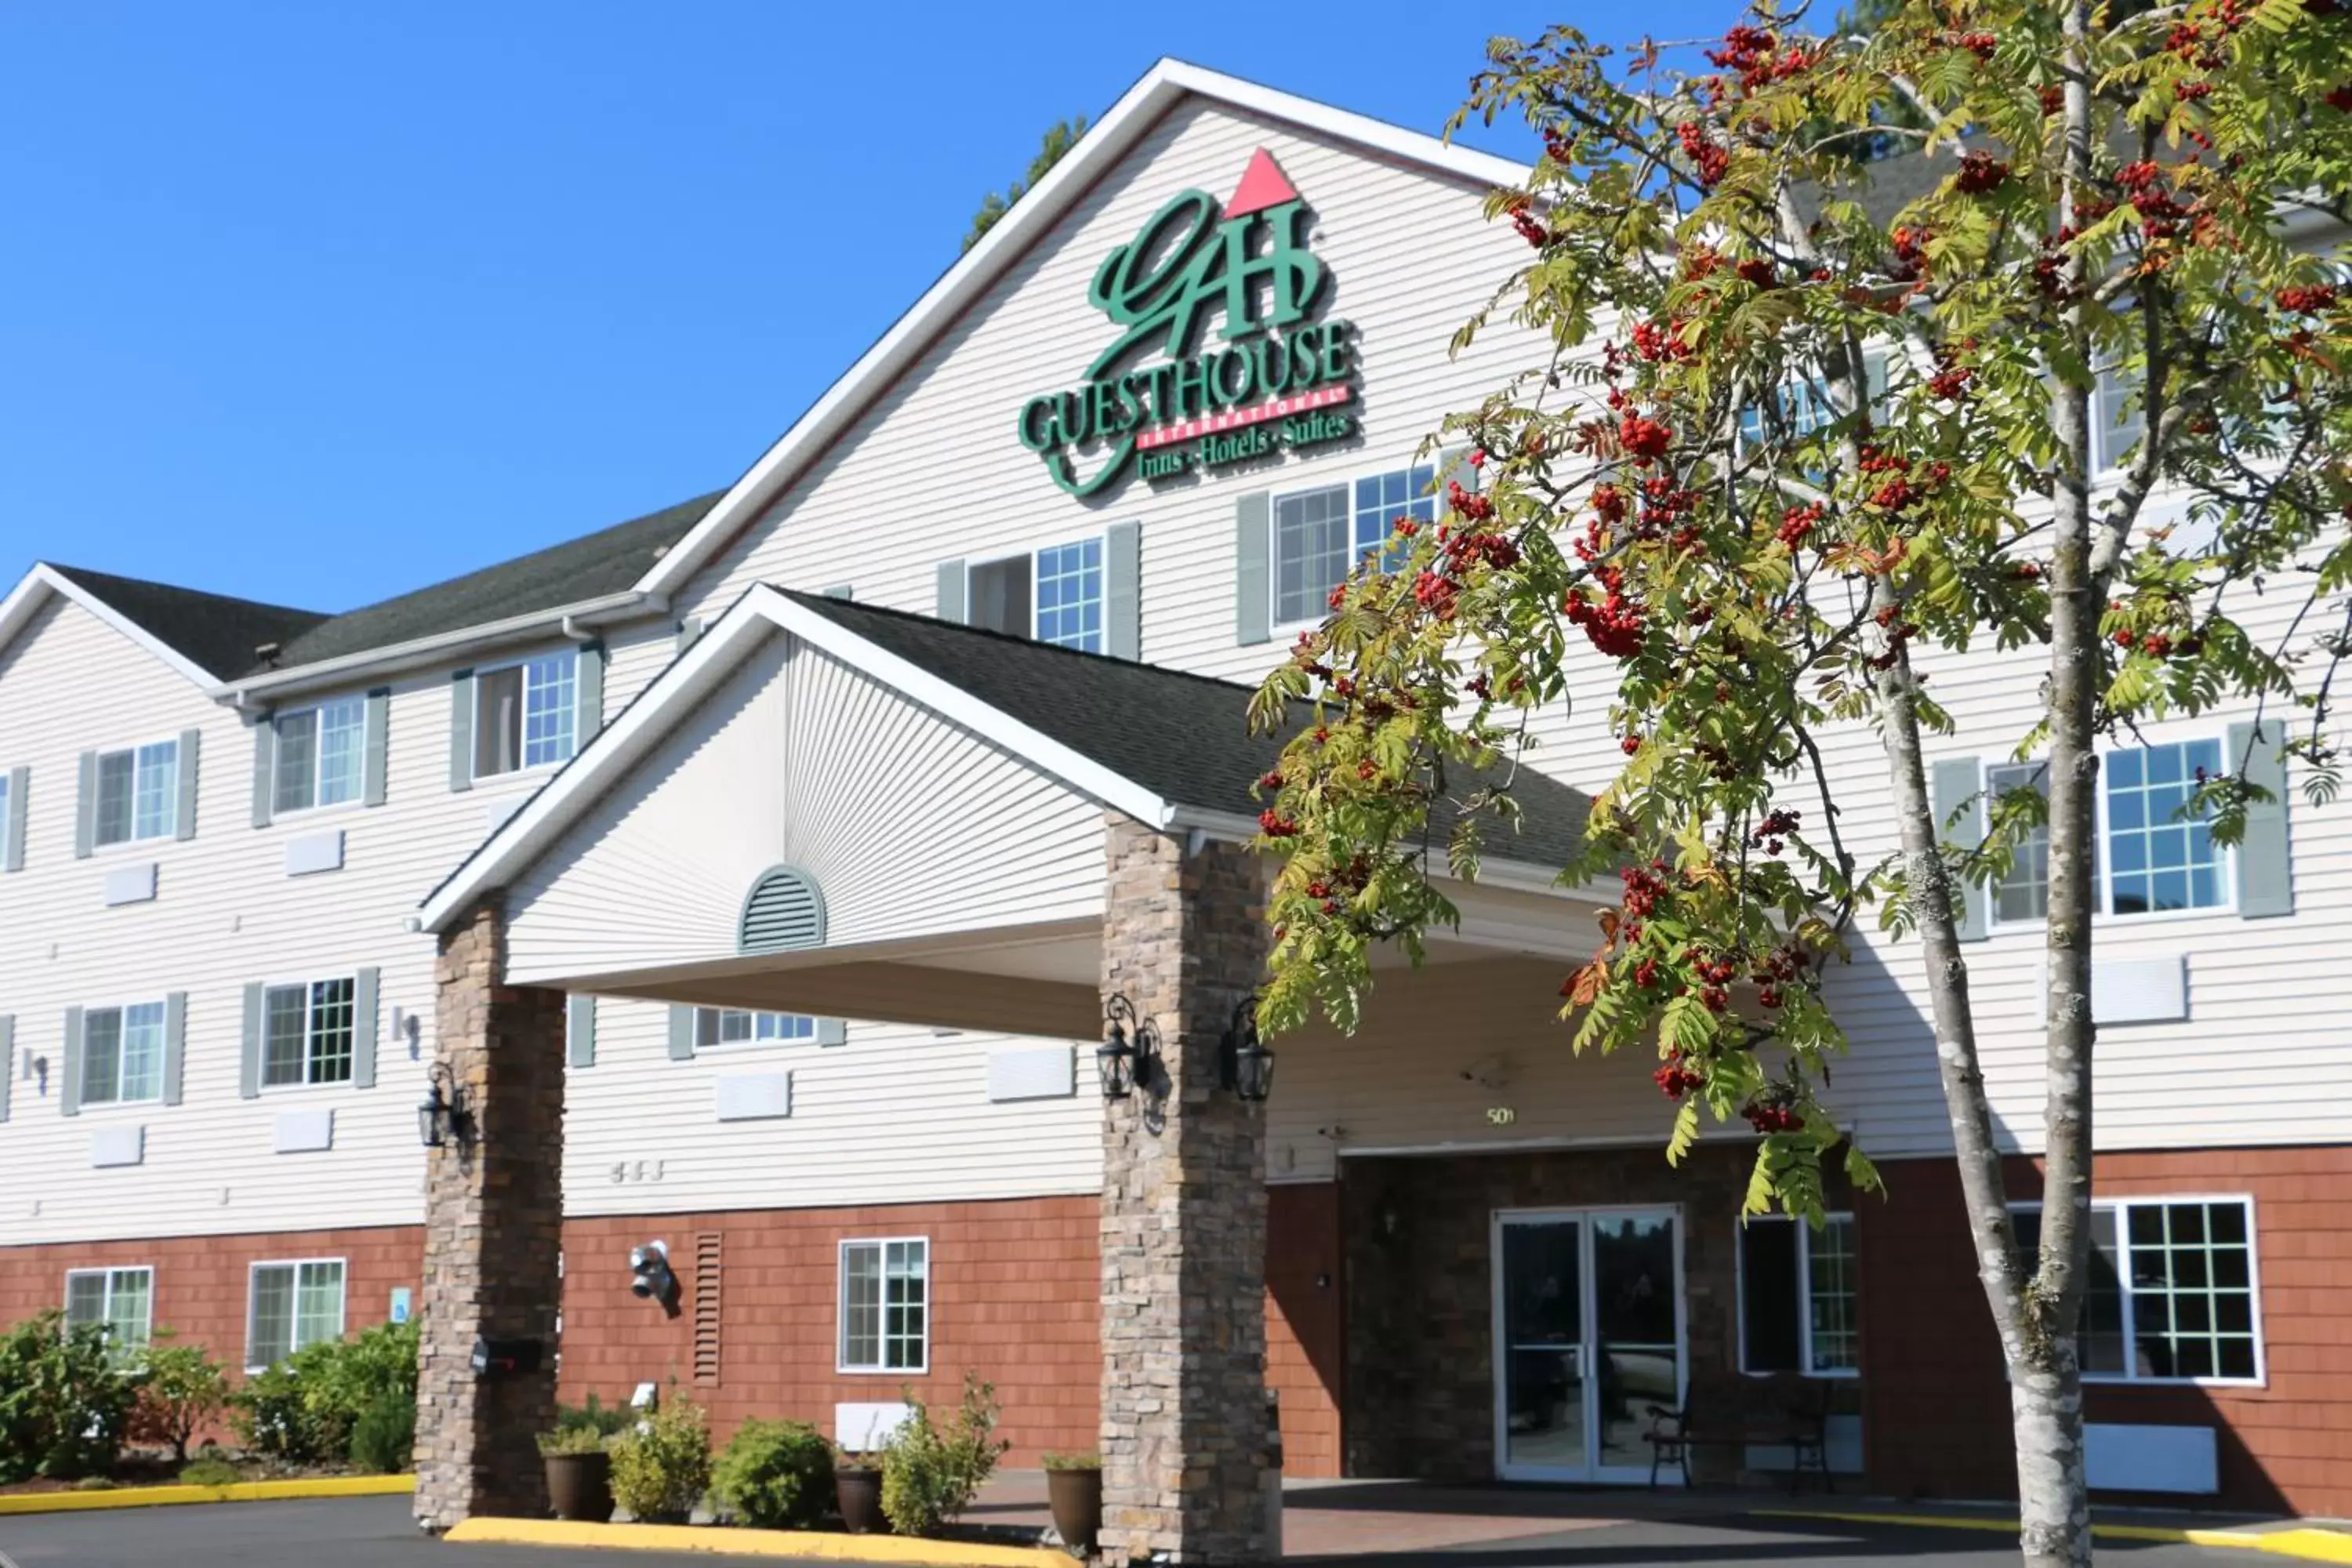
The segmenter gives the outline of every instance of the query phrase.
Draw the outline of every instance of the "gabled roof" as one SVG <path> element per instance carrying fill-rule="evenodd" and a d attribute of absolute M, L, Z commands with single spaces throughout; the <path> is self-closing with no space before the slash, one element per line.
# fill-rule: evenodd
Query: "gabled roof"
<path fill-rule="evenodd" d="M 947 270 L 782 436 L 636 586 L 646 594 L 675 594 L 705 563 L 757 517 L 978 300 L 989 290 L 1181 100 L 1195 97 L 1258 117 L 1282 121 L 1480 190 L 1523 181 L 1528 170 L 1521 163 L 1184 62 L 1164 58 L 1152 67 L 984 237 Z"/>
<path fill-rule="evenodd" d="M 1251 786 L 1278 761 L 1284 737 L 1251 734 L 1246 721 L 1249 687 L 1008 637 L 901 612 L 761 585 L 751 590 L 425 900 L 422 921 L 436 930 L 491 891 L 512 884 L 595 801 L 621 781 L 752 651 L 780 628 L 1025 762 L 1075 791 L 1152 827 L 1236 838 L 1254 834 L 1259 805 Z M 1581 794 L 1530 770 L 1519 770 L 1510 785 L 1523 815 L 1517 836 L 1487 845 L 1493 860 L 1551 868 L 1568 862 L 1581 844 L 1590 802 Z"/>
<path fill-rule="evenodd" d="M 127 619 L 214 678 L 226 679 L 253 666 L 257 646 L 289 643 L 329 619 L 324 613 L 276 605 L 56 563 L 53 571 L 115 609 Z"/>

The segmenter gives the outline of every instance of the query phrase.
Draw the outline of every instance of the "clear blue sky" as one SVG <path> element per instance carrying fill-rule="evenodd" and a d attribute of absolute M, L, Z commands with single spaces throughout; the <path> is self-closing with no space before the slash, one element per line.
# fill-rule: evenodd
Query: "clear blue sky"
<path fill-rule="evenodd" d="M 1738 0 L 1457 6 L 1412 0 L 1340 5 L 1191 1 L 1137 6 L 700 3 L 195 4 L 50 0 L 0 11 L 0 589 L 40 558 L 332 611 L 368 602 L 728 484 L 948 265 L 981 195 L 1019 174 L 1052 120 L 1102 111 L 1160 55 L 1172 55 L 1406 125 L 1436 130 L 1459 99 L 1488 32 L 1530 35 L 1563 17 L 1601 35 L 1719 31 Z"/>

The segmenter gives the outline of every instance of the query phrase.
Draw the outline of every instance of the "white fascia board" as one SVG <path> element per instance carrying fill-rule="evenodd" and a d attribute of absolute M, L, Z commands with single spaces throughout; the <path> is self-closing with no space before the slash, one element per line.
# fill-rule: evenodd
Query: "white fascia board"
<path fill-rule="evenodd" d="M 215 692 L 220 685 L 215 677 L 133 622 L 95 595 L 44 563 L 37 563 L 0 605 L 0 648 L 4 648 L 23 630 L 52 595 L 73 602 L 146 651 L 163 664 L 208 693 Z"/>
<path fill-rule="evenodd" d="M 727 613 L 483 844 L 423 903 L 418 916 L 422 928 L 437 931 L 491 890 L 508 885 L 566 830 L 575 817 L 638 763 L 755 648 L 780 628 L 1101 804 L 1155 827 L 1166 826 L 1173 808 L 1160 796 L 801 605 L 772 586 L 759 585 L 748 590 Z"/>
<path fill-rule="evenodd" d="M 1475 879 L 1459 879 L 1443 871 L 1429 878 L 1458 905 L 1461 900 L 1453 889 L 1493 887 L 1580 902 L 1614 902 L 1613 898 L 1604 899 L 1590 885 L 1563 885 L 1558 869 L 1529 861 L 1489 856 L 1482 858 Z M 1255 817 L 1181 805 L 1174 807 L 1166 825 L 1171 832 L 1197 832 L 1211 839 L 1230 843 L 1251 843 L 1261 831 Z"/>
<path fill-rule="evenodd" d="M 777 499 L 786 486 L 987 290 L 1180 100 L 1192 95 L 1349 142 L 1449 178 L 1482 186 L 1516 185 L 1527 178 L 1526 165 L 1181 61 L 1163 58 L 1133 85 L 1043 178 L 857 360 L 636 584 L 642 593 L 676 594 L 730 540 Z"/>

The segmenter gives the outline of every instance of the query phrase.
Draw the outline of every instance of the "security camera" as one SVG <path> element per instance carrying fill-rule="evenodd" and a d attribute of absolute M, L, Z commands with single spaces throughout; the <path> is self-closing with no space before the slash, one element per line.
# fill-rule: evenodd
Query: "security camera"
<path fill-rule="evenodd" d="M 630 1263 L 633 1278 L 631 1287 L 632 1293 L 640 1299 L 656 1300 L 674 1316 L 680 1286 L 669 1264 L 667 1244 L 657 1240 L 631 1249 Z"/>

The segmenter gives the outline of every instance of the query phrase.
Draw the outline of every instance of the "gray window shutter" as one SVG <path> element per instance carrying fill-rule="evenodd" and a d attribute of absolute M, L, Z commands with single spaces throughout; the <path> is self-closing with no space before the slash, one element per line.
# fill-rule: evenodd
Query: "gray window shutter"
<path fill-rule="evenodd" d="M 695 1007 L 683 1004 L 672 1004 L 669 1010 L 668 1029 L 668 1051 L 671 1060 L 691 1060 L 695 1055 Z"/>
<path fill-rule="evenodd" d="M 248 1100 L 258 1098 L 260 1089 L 264 993 L 264 985 L 255 982 L 244 988 L 240 1065 L 240 1097 Z"/>
<path fill-rule="evenodd" d="M 821 592 L 822 596 L 847 602 L 854 600 L 854 592 L 853 585 L 848 584 L 839 584 L 824 588 Z"/>
<path fill-rule="evenodd" d="M 79 1116 L 83 1042 L 83 1008 L 70 1007 L 65 1010 L 59 1094 L 60 1111 L 66 1117 Z"/>
<path fill-rule="evenodd" d="M 450 730 L 449 789 L 453 792 L 463 792 L 471 788 L 474 743 L 474 714 L 473 669 L 457 669 L 452 676 Z"/>
<path fill-rule="evenodd" d="M 365 693 L 363 744 L 363 805 L 383 806 L 388 798 L 388 742 L 390 688 L 380 688 Z"/>
<path fill-rule="evenodd" d="M 940 620 L 962 625 L 966 619 L 966 569 L 963 558 L 939 562 L 936 573 L 936 616 Z"/>
<path fill-rule="evenodd" d="M 353 994 L 352 1059 L 352 1083 L 355 1089 L 367 1089 L 376 1087 L 380 1005 L 380 969 L 369 965 L 356 970 Z"/>
<path fill-rule="evenodd" d="M 1105 555 L 1104 651 L 1112 657 L 1133 661 L 1140 659 L 1139 544 L 1140 522 L 1131 521 L 1114 523 L 1107 529 Z"/>
<path fill-rule="evenodd" d="M 16 1069 L 14 1047 L 15 1020 L 13 1016 L 0 1016 L 0 1123 L 6 1123 L 10 1115 L 12 1089 Z"/>
<path fill-rule="evenodd" d="M 608 654 L 602 640 L 583 645 L 577 653 L 576 692 L 578 706 L 577 751 L 584 748 L 603 728 L 604 707 L 604 680 Z"/>
<path fill-rule="evenodd" d="M 78 858 L 88 858 L 93 854 L 95 827 L 97 755 L 96 752 L 83 752 L 79 760 L 75 852 Z"/>
<path fill-rule="evenodd" d="M 192 729 L 182 732 L 179 741 L 177 760 L 178 787 L 175 836 L 180 841 L 195 838 L 197 828 L 198 772 L 202 731 Z"/>
<path fill-rule="evenodd" d="M 573 994 L 567 998 L 567 1051 L 569 1067 L 584 1069 L 594 1065 L 596 1057 L 597 998 L 592 994 Z"/>
<path fill-rule="evenodd" d="M 1271 637 L 1271 491 L 1257 491 L 1240 496 L 1236 504 L 1235 545 L 1235 634 L 1237 645 L 1267 643 Z"/>
<path fill-rule="evenodd" d="M 172 992 L 166 997 L 163 1068 L 162 1102 L 168 1107 L 182 1104 L 184 1056 L 187 995 L 185 992 Z"/>
<path fill-rule="evenodd" d="M 253 765 L 250 822 L 254 828 L 262 828 L 270 826 L 274 812 L 276 739 L 274 714 L 265 714 L 253 722 Z"/>
<path fill-rule="evenodd" d="M 816 1043 L 821 1047 L 835 1047 L 845 1044 L 845 1021 L 838 1018 L 821 1018 L 816 1021 Z"/>
<path fill-rule="evenodd" d="M 691 648 L 699 638 L 704 629 L 703 618 L 698 616 L 682 619 L 677 625 L 674 657 L 681 657 Z"/>
<path fill-rule="evenodd" d="M 2249 805 L 2243 837 L 2235 851 L 2239 914 L 2249 919 L 2293 914 L 2293 897 L 2285 763 L 2277 738 L 2257 739 L 2257 726 L 2242 722 L 2229 727 L 2227 763 L 2242 763 L 2247 780 L 2269 791 L 2273 800 Z M 2274 719 L 2268 727 L 2271 735 L 2283 737 L 2285 721 Z"/>
<path fill-rule="evenodd" d="M 1980 763 L 1976 757 L 1943 759 L 1933 764 L 1931 794 L 1938 837 L 1945 842 L 1973 851 L 1981 845 L 1987 832 Z M 1958 939 L 1964 942 L 1984 941 L 1989 932 L 1990 890 L 1979 882 L 1968 881 L 1963 884 Z M 1951 820 L 1955 812 L 1961 813 L 1957 825 Z"/>
<path fill-rule="evenodd" d="M 5 861 L 0 861 L 0 870 L 16 872 L 24 869 L 28 816 L 29 767 L 19 765 L 11 770 L 8 779 L 7 818 L 5 828 Z"/>

